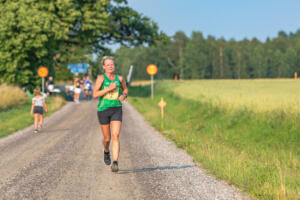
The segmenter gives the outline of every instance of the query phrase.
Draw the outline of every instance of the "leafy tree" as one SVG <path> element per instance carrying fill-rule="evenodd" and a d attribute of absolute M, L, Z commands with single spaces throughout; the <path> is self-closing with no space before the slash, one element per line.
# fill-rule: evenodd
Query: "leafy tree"
<path fill-rule="evenodd" d="M 138 13 L 126 5 L 126 0 L 93 0 L 85 1 L 73 0 L 47 1 L 43 0 L 39 1 L 31 0 L 12 0 L 10 1 L 0 1 L 0 82 L 12 83 L 22 85 L 28 84 L 33 85 L 37 82 L 36 70 L 39 66 L 46 65 L 53 74 L 58 62 L 52 59 L 59 55 L 68 57 L 71 48 L 76 47 L 86 49 L 91 48 L 93 52 L 102 52 L 108 49 L 104 46 L 109 43 L 119 43 L 127 45 L 152 44 L 159 35 L 157 25 L 148 18 Z"/>

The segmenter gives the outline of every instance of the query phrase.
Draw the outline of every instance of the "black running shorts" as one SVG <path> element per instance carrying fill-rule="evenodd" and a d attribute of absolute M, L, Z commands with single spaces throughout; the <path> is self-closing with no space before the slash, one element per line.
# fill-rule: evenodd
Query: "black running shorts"
<path fill-rule="evenodd" d="M 43 114 L 43 107 L 39 106 L 34 106 L 34 110 L 33 113 L 36 114 Z"/>
<path fill-rule="evenodd" d="M 112 121 L 122 121 L 122 107 L 112 107 L 102 111 L 98 111 L 98 117 L 99 123 L 103 125 L 108 124 Z"/>

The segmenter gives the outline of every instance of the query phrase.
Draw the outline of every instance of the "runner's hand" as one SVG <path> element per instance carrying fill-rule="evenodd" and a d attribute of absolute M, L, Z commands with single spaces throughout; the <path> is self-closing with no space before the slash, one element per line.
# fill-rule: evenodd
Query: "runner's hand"
<path fill-rule="evenodd" d="M 48 109 L 45 109 L 45 113 L 48 113 Z"/>
<path fill-rule="evenodd" d="M 117 84 L 118 83 L 111 83 L 108 88 L 110 92 L 111 91 L 114 90 L 116 88 Z"/>
<path fill-rule="evenodd" d="M 119 99 L 121 102 L 125 100 L 126 97 L 123 95 L 122 94 L 119 98 Z"/>

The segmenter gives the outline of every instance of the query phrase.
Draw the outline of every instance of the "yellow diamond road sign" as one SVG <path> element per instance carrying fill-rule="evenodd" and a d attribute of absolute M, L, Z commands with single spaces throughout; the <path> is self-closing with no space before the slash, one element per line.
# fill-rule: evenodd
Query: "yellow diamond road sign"
<path fill-rule="evenodd" d="M 163 99 L 162 97 L 161 100 L 158 104 L 159 107 L 162 108 L 166 106 L 166 103 Z"/>

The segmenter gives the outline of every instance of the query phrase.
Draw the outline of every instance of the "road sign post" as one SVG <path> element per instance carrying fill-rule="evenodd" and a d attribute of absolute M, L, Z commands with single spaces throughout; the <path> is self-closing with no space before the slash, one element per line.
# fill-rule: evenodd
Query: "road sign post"
<path fill-rule="evenodd" d="M 44 95 L 44 87 L 45 83 L 44 85 L 45 80 L 44 82 L 44 77 L 42 77 L 42 92 Z"/>
<path fill-rule="evenodd" d="M 47 67 L 43 66 L 41 66 L 40 68 L 39 66 L 37 73 L 38 71 L 38 76 L 42 78 L 42 93 L 44 93 L 44 78 L 48 76 L 49 72 Z"/>
<path fill-rule="evenodd" d="M 154 96 L 154 75 L 158 73 L 157 72 L 158 70 L 156 65 L 152 64 L 151 64 L 149 65 L 148 65 L 146 70 L 149 75 L 150 75 L 151 79 L 151 97 L 153 100 Z"/>
<path fill-rule="evenodd" d="M 154 96 L 154 79 L 152 75 L 151 77 L 151 97 L 153 100 Z"/>

